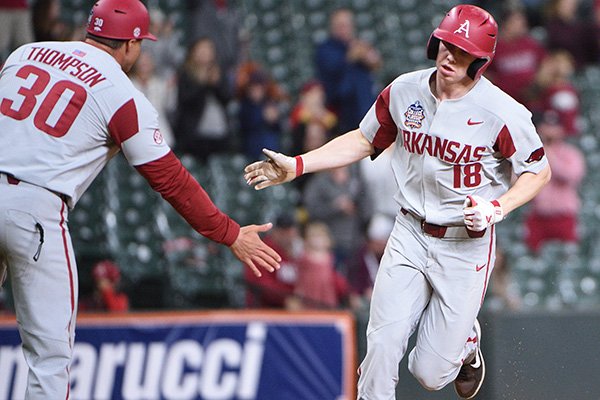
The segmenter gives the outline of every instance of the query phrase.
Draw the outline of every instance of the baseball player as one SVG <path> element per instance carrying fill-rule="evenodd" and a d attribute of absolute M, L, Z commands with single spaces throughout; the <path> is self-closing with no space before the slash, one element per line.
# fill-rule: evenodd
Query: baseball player
<path fill-rule="evenodd" d="M 476 318 L 482 303 L 494 263 L 495 243 L 494 226 L 513 210 L 533 198 L 550 178 L 550 169 L 528 111 L 481 75 L 493 60 L 498 29 L 494 18 L 483 9 L 470 5 L 458 5 L 450 10 L 432 34 L 427 45 L 428 58 L 435 60 L 435 67 L 401 75 L 383 90 L 356 130 L 351 131 L 306 154 L 291 157 L 265 149 L 268 160 L 247 165 L 245 177 L 257 190 L 289 181 L 302 174 L 349 164 L 368 156 L 374 157 L 394 142 L 392 169 L 399 188 L 395 198 L 400 208 L 375 281 L 367 333 L 367 353 L 359 368 L 358 397 L 364 400 L 388 400 L 393 398 L 398 380 L 398 365 L 406 351 L 409 337 L 418 329 L 416 345 L 409 354 L 409 370 L 427 390 L 439 390 L 452 381 L 460 398 L 471 399 L 478 393 L 485 375 L 485 366 L 480 347 L 481 331 Z M 511 187 L 511 171 L 518 177 Z"/>
<path fill-rule="evenodd" d="M 91 12 L 85 41 L 32 43 L 20 47 L 9 56 L 0 74 L 0 177 L 0 261 L 8 268 L 25 359 L 29 367 L 26 399 L 64 399 L 69 397 L 69 366 L 72 354 L 77 304 L 77 271 L 67 222 L 69 211 L 110 159 L 121 150 L 128 161 L 199 233 L 230 248 L 234 255 L 260 275 L 260 268 L 271 271 L 279 268 L 280 256 L 262 242 L 258 234 L 270 229 L 270 224 L 241 227 L 216 207 L 202 188 L 183 166 L 164 141 L 158 125 L 158 114 L 143 95 L 132 85 L 126 75 L 140 54 L 142 39 L 156 40 L 149 30 L 149 13 L 139 0 L 98 0 Z"/>

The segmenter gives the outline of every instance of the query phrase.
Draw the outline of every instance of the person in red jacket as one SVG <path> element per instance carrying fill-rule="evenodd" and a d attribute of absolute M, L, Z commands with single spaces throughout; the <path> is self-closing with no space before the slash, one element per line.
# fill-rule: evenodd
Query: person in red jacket
<path fill-rule="evenodd" d="M 283 213 L 277 217 L 273 230 L 263 238 L 264 243 L 276 251 L 281 257 L 281 268 L 270 274 L 265 274 L 261 277 L 257 277 L 249 268 L 245 269 L 245 278 L 247 291 L 246 298 L 247 306 L 253 308 L 288 308 L 293 306 L 290 302 L 293 297 L 296 280 L 297 268 L 297 261 L 303 246 L 296 218 L 290 213 Z"/>
<path fill-rule="evenodd" d="M 499 35 L 494 62 L 490 65 L 486 76 L 499 87 L 519 102 L 524 103 L 527 99 L 527 92 L 535 80 L 536 73 L 546 53 L 544 46 L 531 35 L 525 11 L 521 8 L 509 8 L 502 14 L 503 27 Z"/>
<path fill-rule="evenodd" d="M 102 260 L 94 265 L 92 271 L 92 275 L 94 283 L 94 290 L 92 296 L 86 301 L 80 302 L 80 310 L 93 311 L 124 312 L 129 310 L 129 297 L 118 289 L 121 276 L 120 270 L 117 264 L 109 260 Z"/>

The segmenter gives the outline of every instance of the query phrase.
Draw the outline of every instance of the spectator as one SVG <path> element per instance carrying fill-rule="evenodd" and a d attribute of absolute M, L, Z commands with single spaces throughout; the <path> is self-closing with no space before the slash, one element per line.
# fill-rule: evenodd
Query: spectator
<path fill-rule="evenodd" d="M 235 72 L 241 59 L 240 27 L 243 26 L 235 7 L 230 7 L 227 0 L 188 0 L 188 6 L 193 23 L 189 25 L 189 37 L 193 38 L 206 37 L 211 39 L 215 44 L 217 52 L 217 59 L 224 77 L 231 89 L 235 76 Z"/>
<path fill-rule="evenodd" d="M 364 245 L 360 249 L 352 260 L 349 272 L 349 281 L 351 286 L 351 290 L 358 295 L 362 302 L 369 304 L 378 268 L 394 224 L 394 217 L 382 214 L 376 214 L 371 219 L 367 231 L 367 239 Z"/>
<path fill-rule="evenodd" d="M 310 222 L 305 226 L 304 239 L 304 251 L 298 262 L 298 273 L 295 291 L 300 308 L 338 308 L 349 294 L 349 286 L 345 278 L 336 271 L 332 236 L 326 224 L 318 222 Z"/>
<path fill-rule="evenodd" d="M 174 143 L 174 137 L 171 127 L 169 115 L 173 112 L 175 100 L 175 83 L 171 80 L 163 79 L 156 75 L 154 60 L 148 51 L 142 51 L 136 63 L 133 67 L 130 73 L 130 77 L 134 86 L 144 94 L 156 109 L 158 113 L 158 121 L 162 135 L 168 144 L 173 147 Z"/>
<path fill-rule="evenodd" d="M 187 53 L 185 61 L 178 76 L 177 113 L 174 132 L 176 148 L 179 152 L 191 154 L 201 161 L 206 161 L 209 155 L 223 153 L 229 151 L 231 135 L 227 119 L 227 105 L 230 98 L 222 72 L 217 62 L 215 46 L 212 40 L 208 38 L 201 38 L 192 44 Z"/>
<path fill-rule="evenodd" d="M 335 239 L 334 247 L 338 269 L 345 272 L 347 259 L 363 241 L 363 223 L 365 219 L 367 207 L 364 200 L 364 184 L 357 174 L 352 174 L 349 167 L 342 167 L 316 174 L 310 178 L 306 184 L 303 194 L 304 205 L 308 213 L 310 220 L 318 220 L 325 223 Z"/>
<path fill-rule="evenodd" d="M 274 229 L 262 239 L 282 257 L 281 268 L 271 274 L 266 274 L 260 278 L 251 273 L 245 273 L 246 283 L 248 287 L 246 301 L 248 307 L 257 308 L 286 308 L 293 298 L 299 259 L 302 251 L 303 243 L 296 218 L 290 214 L 281 214 L 276 220 Z"/>
<path fill-rule="evenodd" d="M 61 19 L 61 4 L 60 0 L 37 0 L 33 3 L 32 10 L 33 29 L 35 41 L 64 41 L 69 39 L 72 33 L 70 27 L 65 24 Z"/>
<path fill-rule="evenodd" d="M 82 299 L 79 308 L 85 311 L 98 311 L 121 312 L 128 311 L 129 307 L 129 300 L 127 295 L 118 289 L 120 281 L 121 275 L 119 267 L 113 262 L 109 260 L 103 260 L 94 265 L 92 272 L 94 287 L 93 295 L 88 299 Z"/>
<path fill-rule="evenodd" d="M 323 84 L 316 80 L 310 80 L 303 85 L 301 89 L 299 99 L 292 111 L 290 117 L 290 124 L 292 131 L 292 147 L 294 153 L 301 153 L 309 151 L 321 146 L 328 140 L 332 138 L 337 122 L 337 118 L 335 114 L 326 108 L 325 94 Z"/>
<path fill-rule="evenodd" d="M 350 172 L 355 166 L 337 168 L 314 175 L 307 181 L 303 194 L 303 201 L 310 220 L 317 220 L 325 223 L 335 239 L 334 249 L 337 268 L 345 274 L 348 260 L 363 242 L 364 238 L 362 233 L 364 224 L 368 219 L 369 206 L 364 195 L 365 187 L 360 175 Z"/>
<path fill-rule="evenodd" d="M 531 96 L 527 106 L 535 113 L 541 114 L 546 111 L 551 110 L 558 114 L 559 120 L 563 126 L 565 135 L 572 136 L 579 134 L 580 105 L 579 92 L 573 84 L 571 79 L 574 72 L 574 64 L 573 59 L 569 53 L 563 50 L 558 50 L 549 53 L 544 59 L 536 76 L 536 81 L 531 90 Z"/>
<path fill-rule="evenodd" d="M 511 8 L 504 12 L 502 19 L 503 23 L 496 49 L 494 61 L 487 72 L 488 76 L 493 82 L 516 100 L 522 103 L 526 102 L 526 93 L 528 89 L 534 82 L 536 72 L 545 54 L 544 46 L 530 35 L 526 14 L 522 8 Z"/>
<path fill-rule="evenodd" d="M 335 112 L 339 118 L 338 132 L 344 132 L 357 128 L 361 118 L 372 105 L 376 97 L 376 90 L 374 77 L 372 73 L 381 66 L 382 60 L 378 51 L 368 43 L 357 38 L 355 34 L 354 17 L 351 10 L 343 8 L 334 11 L 330 16 L 330 37 L 316 47 L 316 65 L 317 77 L 324 84 L 327 100 L 327 106 Z"/>
<path fill-rule="evenodd" d="M 31 15 L 27 0 L 4 0 L 0 2 L 0 66 L 8 54 L 21 45 L 27 43 L 32 42 L 34 39 L 31 19 Z"/>
<path fill-rule="evenodd" d="M 587 35 L 587 28 L 586 24 L 578 15 L 579 0 L 551 0 L 547 8 L 546 17 L 544 26 L 546 30 L 547 38 L 547 48 L 550 50 L 564 50 L 570 53 L 574 60 L 576 68 L 579 69 L 592 60 L 594 56 L 594 47 L 592 42 Z"/>
<path fill-rule="evenodd" d="M 393 220 L 397 213 L 398 206 L 394 197 L 398 189 L 397 181 L 393 178 L 392 163 L 393 145 L 386 149 L 374 160 L 367 158 L 359 161 L 360 174 L 363 180 L 365 186 L 366 204 L 368 208 L 368 216 L 371 218 L 378 214 L 383 214 Z"/>
<path fill-rule="evenodd" d="M 585 174 L 585 162 L 583 154 L 575 147 L 564 140 L 564 130 L 555 112 L 545 112 L 536 126 L 543 142 L 547 157 L 551 167 L 554 165 L 552 177 L 550 181 L 532 202 L 532 206 L 529 214 L 526 219 L 526 243 L 533 252 L 538 252 L 545 241 L 554 240 L 566 242 L 577 242 L 579 238 L 577 228 L 578 212 L 580 208 L 580 200 L 578 194 L 578 188 Z"/>
<path fill-rule="evenodd" d="M 175 25 L 172 19 L 164 14 L 159 8 L 150 9 L 150 15 L 151 21 L 150 30 L 159 39 L 156 41 L 151 41 L 143 42 L 143 49 L 151 55 L 155 65 L 156 75 L 169 81 L 175 75 L 185 56 L 185 52 L 180 43 L 181 39 L 179 34 L 175 29 Z"/>
<path fill-rule="evenodd" d="M 262 69 L 258 68 L 249 74 L 248 78 L 243 86 L 238 87 L 239 107 L 238 115 L 239 121 L 239 128 L 242 141 L 243 152 L 250 159 L 262 157 L 262 148 L 273 148 L 281 149 L 281 141 L 283 133 L 283 123 L 282 110 L 284 106 L 282 92 L 274 81 Z"/>
<path fill-rule="evenodd" d="M 594 0 L 592 10 L 591 19 L 587 26 L 585 36 L 591 40 L 592 55 L 589 61 L 594 64 L 600 62 L 600 0 Z"/>

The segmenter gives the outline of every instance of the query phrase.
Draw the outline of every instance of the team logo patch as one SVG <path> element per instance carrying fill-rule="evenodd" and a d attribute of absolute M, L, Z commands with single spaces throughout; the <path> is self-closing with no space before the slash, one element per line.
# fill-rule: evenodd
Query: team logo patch
<path fill-rule="evenodd" d="M 421 105 L 419 101 L 417 101 L 410 105 L 407 110 L 404 114 L 406 118 L 404 122 L 406 126 L 411 128 L 418 129 L 422 127 L 422 122 L 425 118 L 424 109 Z"/>
<path fill-rule="evenodd" d="M 154 140 L 156 144 L 162 144 L 164 140 L 162 135 L 160 131 L 157 129 L 155 129 L 153 136 Z"/>
<path fill-rule="evenodd" d="M 532 152 L 528 159 L 524 161 L 526 162 L 524 163 L 528 163 L 528 164 L 533 162 L 540 161 L 543 157 L 545 154 L 544 148 L 542 147 L 541 147 Z"/>
<path fill-rule="evenodd" d="M 139 37 L 141 33 L 141 29 L 138 27 L 136 27 L 133 32 L 134 37 Z"/>

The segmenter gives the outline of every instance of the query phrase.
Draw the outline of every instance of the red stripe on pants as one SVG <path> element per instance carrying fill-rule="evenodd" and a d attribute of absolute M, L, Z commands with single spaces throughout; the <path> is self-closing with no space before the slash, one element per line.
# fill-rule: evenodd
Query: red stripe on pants
<path fill-rule="evenodd" d="M 61 215 L 60 226 L 62 233 L 63 245 L 65 253 L 69 275 L 70 294 L 71 306 L 71 314 L 68 328 L 69 330 L 69 344 L 71 344 L 71 323 L 75 306 L 74 290 L 74 286 L 72 268 L 70 260 L 67 237 L 65 226 L 65 220 L 64 215 L 66 203 L 63 200 L 61 210 Z M 69 382 L 68 385 L 66 399 L 69 399 L 70 387 Z M 67 374 L 69 377 L 69 367 L 67 367 Z M 70 380 L 68 378 L 68 383 Z"/>

